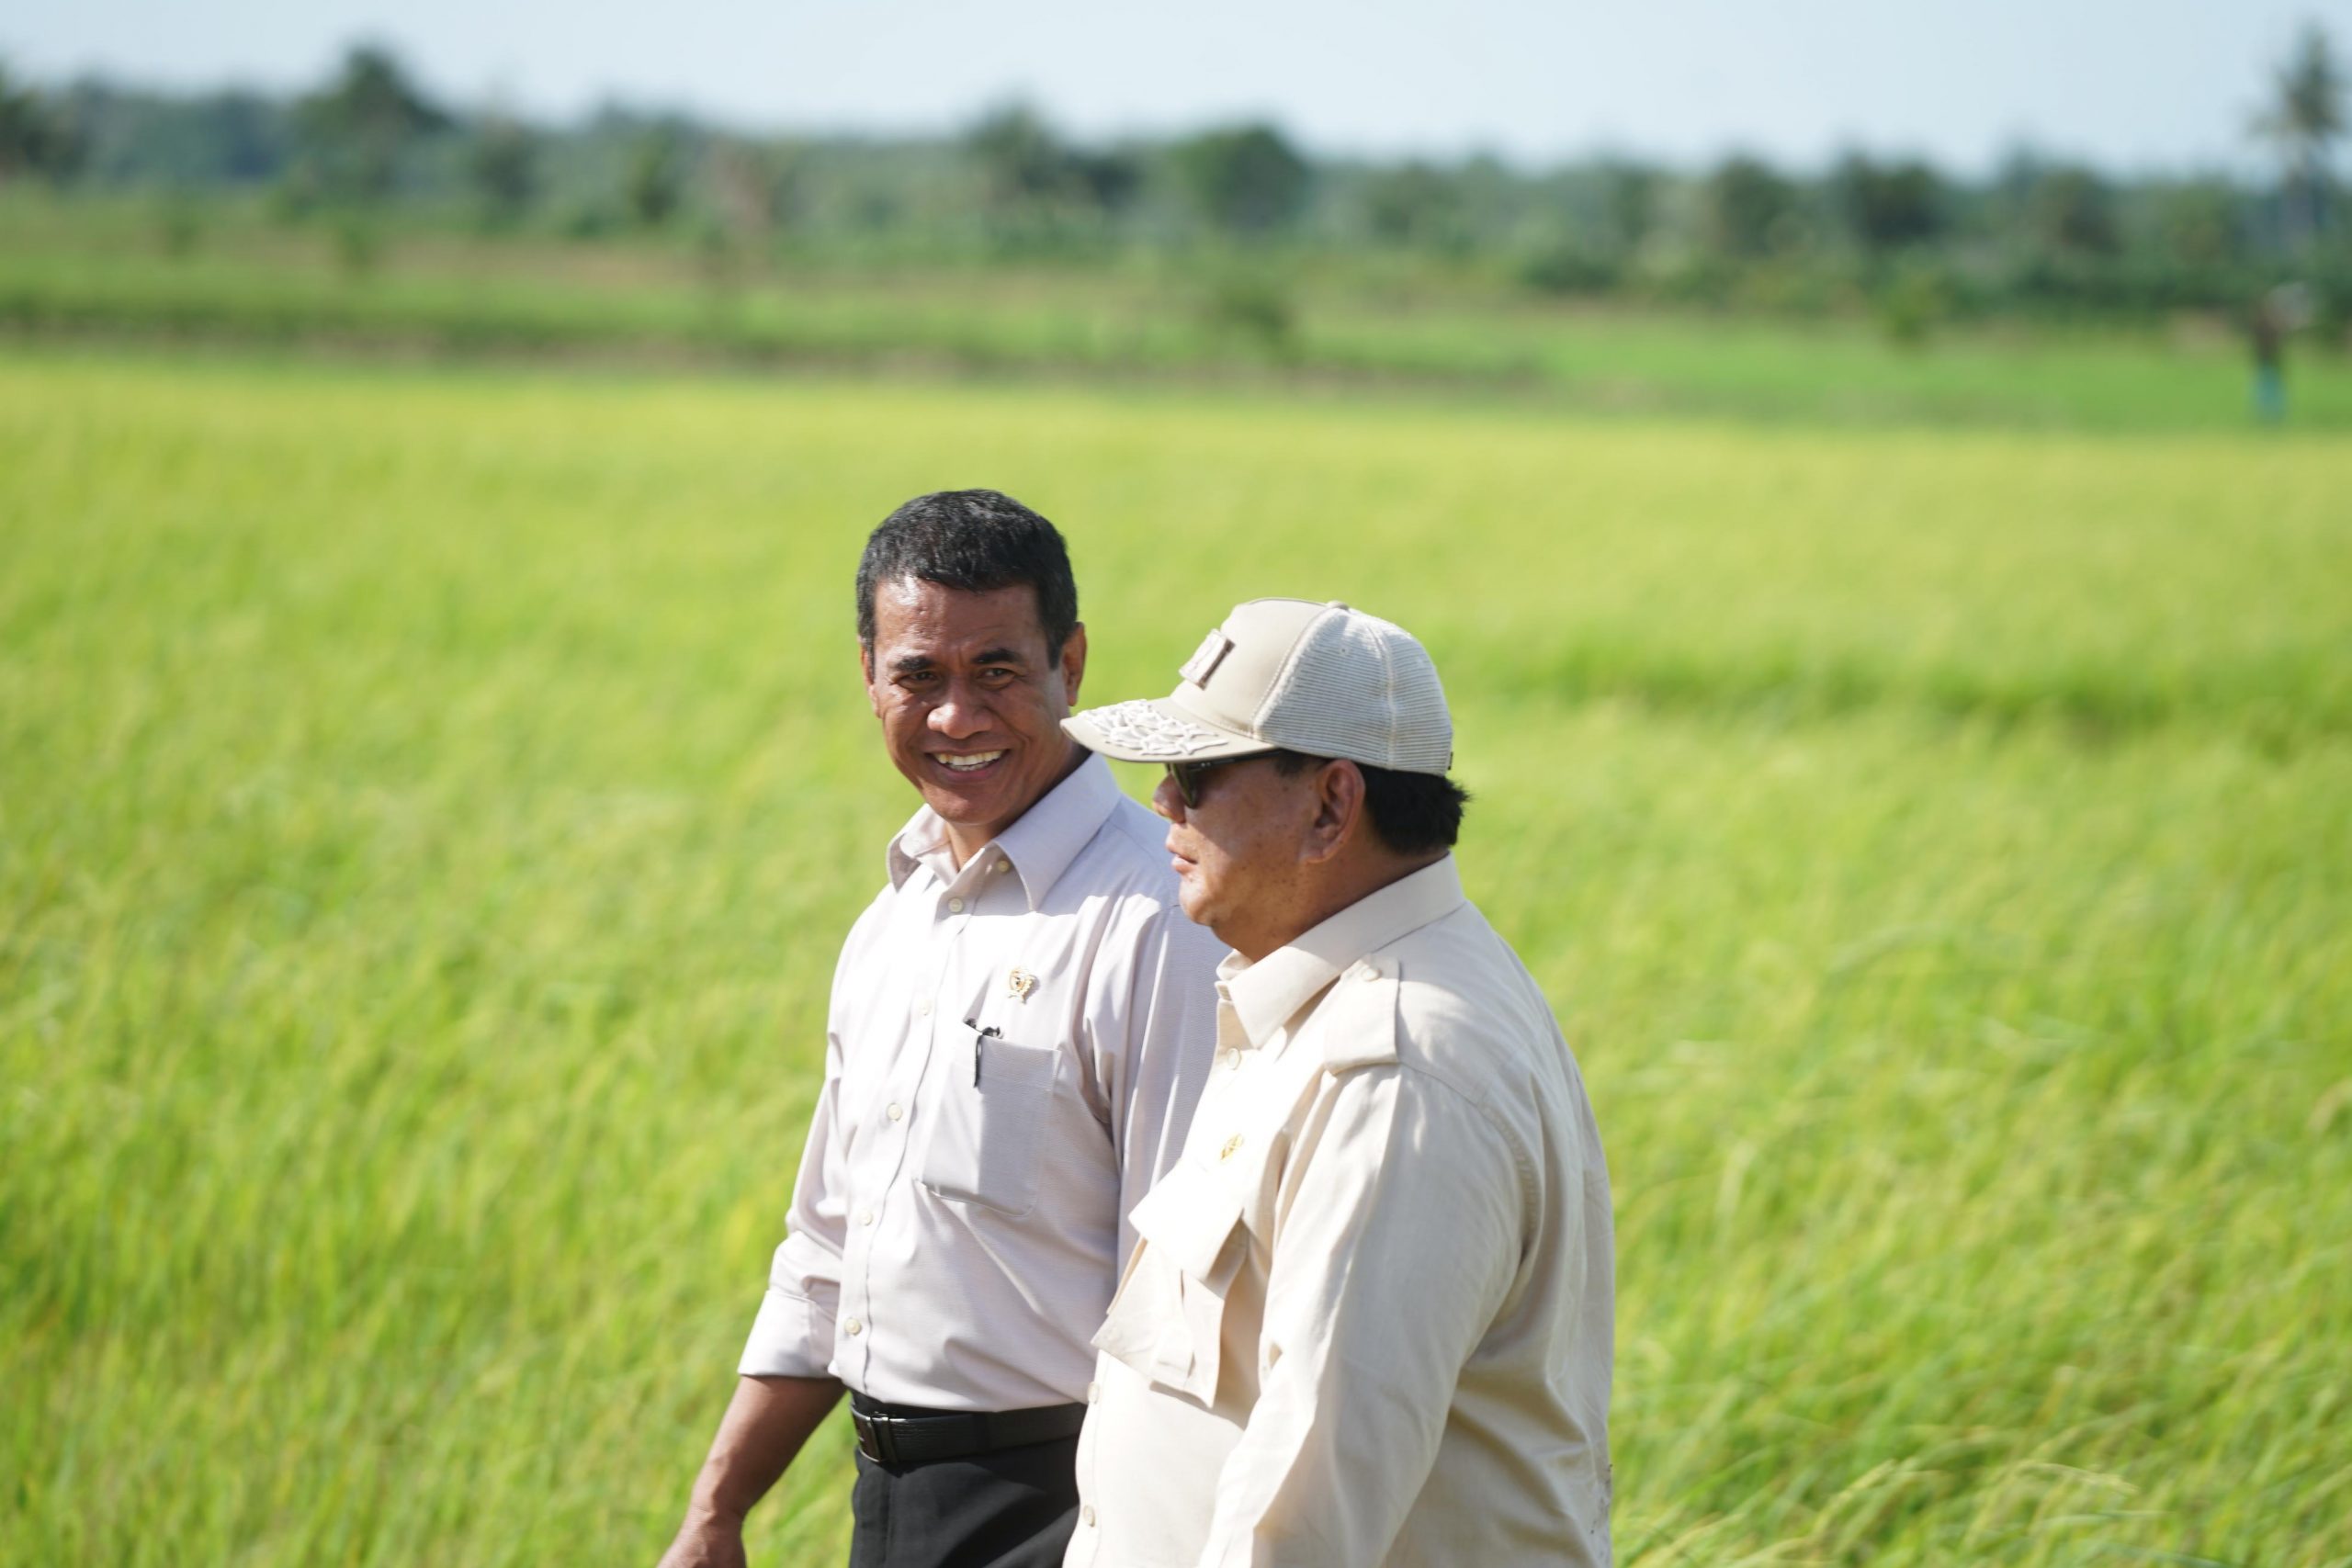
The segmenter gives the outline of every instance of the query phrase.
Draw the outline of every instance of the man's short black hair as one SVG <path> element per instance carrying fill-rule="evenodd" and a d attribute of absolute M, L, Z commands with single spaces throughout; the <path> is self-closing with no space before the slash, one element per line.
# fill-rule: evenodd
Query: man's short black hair
<path fill-rule="evenodd" d="M 974 593 L 1023 585 L 1032 587 L 1050 662 L 1057 660 L 1078 622 L 1077 590 L 1063 538 L 1049 521 L 1012 498 L 990 489 L 925 493 L 900 505 L 868 536 L 856 578 L 858 631 L 862 646 L 870 652 L 876 637 L 875 594 L 878 584 L 911 579 Z"/>
<path fill-rule="evenodd" d="M 1385 769 L 1354 762 L 1364 781 L 1366 810 L 1376 838 L 1393 852 L 1410 855 L 1448 849 L 1455 844 L 1465 807 L 1471 797 L 1467 791 L 1444 775 Z M 1279 749 L 1271 753 L 1278 773 L 1292 777 L 1332 760 Z"/>

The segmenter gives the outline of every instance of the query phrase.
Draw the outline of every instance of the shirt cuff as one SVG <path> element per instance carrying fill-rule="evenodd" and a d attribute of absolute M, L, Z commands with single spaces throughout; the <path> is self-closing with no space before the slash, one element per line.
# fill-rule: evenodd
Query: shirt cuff
<path fill-rule="evenodd" d="M 811 1300 L 771 1287 L 764 1298 L 738 1367 L 740 1376 L 830 1377 L 835 1332 L 834 1317 Z"/>

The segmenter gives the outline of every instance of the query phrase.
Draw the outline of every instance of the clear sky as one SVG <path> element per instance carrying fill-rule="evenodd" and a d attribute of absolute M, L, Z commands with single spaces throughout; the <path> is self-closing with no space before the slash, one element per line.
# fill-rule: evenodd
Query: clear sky
<path fill-rule="evenodd" d="M 0 9 L 0 54 L 20 73 L 52 79 L 90 71 L 156 85 L 297 86 L 317 80 L 354 38 L 389 41 L 440 95 L 566 118 L 606 100 L 692 110 L 749 129 L 939 131 L 1017 95 L 1080 135 L 1170 131 L 1246 116 L 1269 116 L 1317 152 L 1449 156 L 1481 150 L 1532 163 L 1611 149 L 1695 164 L 1736 148 L 1805 165 L 1849 145 L 1926 153 L 1958 170 L 1981 171 L 2019 141 L 2124 170 L 2245 167 L 2257 152 L 2245 132 L 2274 67 L 2306 19 L 2319 21 L 2352 63 L 2352 0 L 1198 0 L 1147 6 L 1103 0 L 12 0 Z"/>

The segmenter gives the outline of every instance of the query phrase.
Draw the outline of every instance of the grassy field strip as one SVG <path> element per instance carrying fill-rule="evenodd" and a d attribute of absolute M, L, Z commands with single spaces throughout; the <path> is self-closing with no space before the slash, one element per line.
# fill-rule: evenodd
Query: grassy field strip
<path fill-rule="evenodd" d="M 1280 329 L 1238 325 L 1216 305 L 1231 263 L 1207 257 L 1069 267 L 718 266 L 684 246 L 581 247 L 425 234 L 395 240 L 365 273 L 341 267 L 319 235 L 266 228 L 226 232 L 188 254 L 167 254 L 138 222 L 0 201 L 0 331 L 17 338 L 141 337 L 451 355 L 561 355 L 767 367 L 923 367 L 942 372 L 1276 381 L 1468 391 L 1591 412 L 1716 415 L 1772 422 L 2130 430 L 2243 430 L 2251 419 L 2245 349 L 2223 325 L 2155 333 L 1952 324 L 1927 345 L 1895 346 L 1866 322 L 1615 312 L 1487 288 L 1370 287 L 1286 262 L 1261 261 Z M 2301 344 L 2291 356 L 2292 423 L 2316 432 L 2352 428 L 2352 360 Z"/>
<path fill-rule="evenodd" d="M 1464 876 L 1557 1001 L 1591 1079 L 1616 1175 L 1622 1258 L 1618 1541 L 1625 1562 L 2067 1562 L 2167 1554 L 2239 1564 L 2352 1562 L 2341 1407 L 2351 1387 L 2352 1065 L 2352 830 L 2343 455 L 2324 442 L 1816 432 L 1165 397 L 356 371 L 52 355 L 0 362 L 0 1560 L 516 1564 L 571 1549 L 649 1561 L 672 1525 L 762 1282 L 811 1097 L 832 953 L 910 801 L 876 755 L 852 674 L 848 574 L 865 528 L 910 491 L 995 481 L 1062 521 L 1080 557 L 1099 698 L 1155 689 L 1225 604 L 1252 592 L 1348 598 L 1421 629 L 1448 677 L 1476 805 Z M 846 1521 L 839 1427 L 754 1531 L 766 1562 L 836 1553 Z"/>

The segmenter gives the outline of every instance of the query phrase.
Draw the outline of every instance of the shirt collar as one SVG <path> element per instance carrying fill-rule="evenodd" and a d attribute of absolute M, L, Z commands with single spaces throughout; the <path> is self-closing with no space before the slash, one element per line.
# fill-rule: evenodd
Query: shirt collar
<path fill-rule="evenodd" d="M 974 863 L 992 852 L 1001 854 L 1019 875 L 1029 908 L 1035 910 L 1124 797 L 1106 763 L 1099 755 L 1091 755 L 993 840 Z M 899 889 L 927 857 L 945 855 L 946 823 L 924 805 L 891 840 L 885 858 L 891 887 Z M 953 880 L 953 872 L 945 872 L 940 880 Z"/>
<path fill-rule="evenodd" d="M 1465 901 L 1455 861 L 1450 854 L 1354 902 L 1254 964 L 1229 953 L 1217 970 L 1220 985 L 1253 1045 L 1261 1046 L 1352 963 L 1436 920 Z"/>

